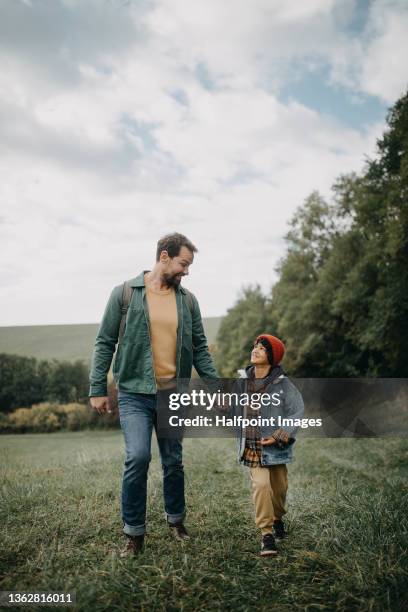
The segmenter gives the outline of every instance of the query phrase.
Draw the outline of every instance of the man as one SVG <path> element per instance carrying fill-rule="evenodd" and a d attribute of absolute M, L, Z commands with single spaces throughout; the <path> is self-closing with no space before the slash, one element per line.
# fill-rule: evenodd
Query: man
<path fill-rule="evenodd" d="M 198 303 L 194 295 L 181 286 L 181 279 L 188 274 L 197 248 L 185 237 L 177 232 L 162 237 L 157 244 L 156 263 L 151 271 L 144 271 L 128 282 L 133 291 L 127 314 L 123 336 L 120 340 L 123 299 L 123 284 L 114 288 L 109 299 L 95 343 L 90 376 L 90 403 L 101 414 L 110 410 L 107 388 L 107 374 L 118 342 L 113 372 L 118 391 L 120 422 L 124 435 L 126 450 L 122 490 L 122 516 L 127 543 L 121 554 L 135 554 L 141 551 L 144 543 L 148 468 L 151 457 L 151 437 L 153 428 L 157 431 L 157 390 L 174 387 L 178 378 L 190 379 L 193 364 L 201 377 L 213 378 L 217 376 L 207 344 Z M 176 540 L 189 538 L 185 526 L 184 474 L 182 460 L 182 445 L 179 439 L 163 438 L 157 435 L 163 471 L 163 489 L 167 522 Z"/>
<path fill-rule="evenodd" d="M 267 424 L 238 430 L 239 447 L 238 458 L 242 465 L 249 467 L 252 487 L 256 526 L 261 530 L 262 537 L 260 554 L 264 557 L 277 556 L 276 541 L 282 540 L 286 534 L 282 518 L 286 511 L 285 507 L 288 485 L 287 464 L 292 461 L 293 449 L 297 427 L 286 426 L 282 428 Z M 302 396 L 296 387 L 286 376 L 280 364 L 285 352 L 285 346 L 280 339 L 269 334 L 261 334 L 256 338 L 251 355 L 251 365 L 245 369 L 245 379 L 237 381 L 242 392 L 259 395 L 259 393 L 271 395 L 271 400 L 259 408 L 246 410 L 246 416 L 250 418 L 259 416 L 267 421 L 273 417 L 277 423 L 278 417 L 294 419 L 303 418 L 304 406 Z"/>

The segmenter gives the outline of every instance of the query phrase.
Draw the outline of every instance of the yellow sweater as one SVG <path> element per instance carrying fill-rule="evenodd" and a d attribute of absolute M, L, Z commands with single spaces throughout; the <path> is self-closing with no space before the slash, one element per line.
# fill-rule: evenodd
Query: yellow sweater
<path fill-rule="evenodd" d="M 175 292 L 173 288 L 162 290 L 156 290 L 146 286 L 146 293 L 150 323 L 150 331 L 154 368 L 156 379 L 169 379 L 176 377 L 176 353 L 177 339 L 178 317 Z"/>

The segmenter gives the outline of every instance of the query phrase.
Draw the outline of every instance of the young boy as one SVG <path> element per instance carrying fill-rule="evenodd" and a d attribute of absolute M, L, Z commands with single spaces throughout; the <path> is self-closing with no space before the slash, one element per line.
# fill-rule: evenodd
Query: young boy
<path fill-rule="evenodd" d="M 265 425 L 242 428 L 239 432 L 239 461 L 244 465 L 249 467 L 252 486 L 256 526 L 261 529 L 262 539 L 260 556 L 277 556 L 276 541 L 284 538 L 286 534 L 282 517 L 286 513 L 285 504 L 288 485 L 287 466 L 292 460 L 294 438 L 297 427 L 277 427 L 278 417 L 294 419 L 303 418 L 304 406 L 301 394 L 293 384 L 285 375 L 280 365 L 285 349 L 283 342 L 274 336 L 264 333 L 256 338 L 251 355 L 251 365 L 245 369 L 245 380 L 239 381 L 241 391 L 259 399 L 259 394 L 267 394 L 260 408 L 258 401 L 244 412 L 247 418 L 260 417 L 269 424 L 271 417 L 275 418 L 275 426 Z"/>

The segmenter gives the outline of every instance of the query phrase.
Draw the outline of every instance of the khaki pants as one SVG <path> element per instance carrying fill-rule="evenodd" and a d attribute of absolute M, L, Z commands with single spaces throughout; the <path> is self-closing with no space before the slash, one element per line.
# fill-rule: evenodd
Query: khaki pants
<path fill-rule="evenodd" d="M 252 485 L 253 498 L 255 509 L 255 522 L 257 527 L 261 529 L 263 535 L 273 532 L 273 521 L 280 519 L 286 513 L 285 504 L 288 485 L 287 468 L 286 464 L 278 464 L 271 466 L 250 468 L 250 474 Z"/>

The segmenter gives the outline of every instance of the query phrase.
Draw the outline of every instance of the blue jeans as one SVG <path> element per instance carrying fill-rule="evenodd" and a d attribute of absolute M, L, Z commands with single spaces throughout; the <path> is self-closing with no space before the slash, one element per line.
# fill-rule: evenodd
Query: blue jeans
<path fill-rule="evenodd" d="M 147 496 L 147 480 L 149 464 L 151 459 L 151 441 L 153 428 L 157 431 L 157 420 L 156 395 L 141 394 L 119 391 L 118 396 L 120 422 L 125 441 L 126 455 L 124 467 L 122 491 L 122 517 L 124 525 L 124 533 L 128 535 L 141 535 L 145 533 L 146 504 Z M 163 472 L 163 487 L 165 510 L 169 524 L 173 524 L 183 520 L 185 515 L 184 480 L 184 473 L 182 461 L 182 444 L 180 440 L 157 437 Z"/>

